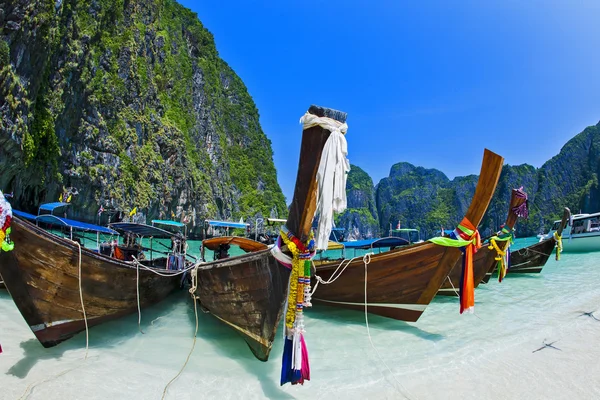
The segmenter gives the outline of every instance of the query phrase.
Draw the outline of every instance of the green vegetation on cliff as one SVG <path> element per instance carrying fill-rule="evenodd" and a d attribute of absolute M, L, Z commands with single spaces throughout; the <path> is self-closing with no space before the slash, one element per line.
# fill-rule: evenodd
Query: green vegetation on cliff
<path fill-rule="evenodd" d="M 347 178 L 346 187 L 348 208 L 341 215 L 336 215 L 335 220 L 336 226 L 345 228 L 348 231 L 346 237 L 348 239 L 352 238 L 379 237 L 379 230 L 372 178 L 363 170 L 352 164 Z"/>
<path fill-rule="evenodd" d="M 19 1 L 4 8 L 5 15 L 20 15 L 17 28 L 0 35 L 0 61 L 8 61 L 0 74 L 0 105 L 7 103 L 0 127 L 0 143 L 8 143 L 12 152 L 0 150 L 10 173 L 0 178 L 0 188 L 15 191 L 17 202 L 28 208 L 55 196 L 65 185 L 79 188 L 78 207 L 84 216 L 90 216 L 102 204 L 125 210 L 136 206 L 150 216 L 190 216 L 198 225 L 203 218 L 250 218 L 258 214 L 268 215 L 273 211 L 283 217 L 287 212 L 283 195 L 277 182 L 270 142 L 260 127 L 258 111 L 243 82 L 218 55 L 212 35 L 191 11 L 170 0 L 136 1 L 108 0 Z M 12 48 L 23 49 L 23 64 L 10 55 Z M 22 87 L 23 80 L 32 82 L 28 88 Z"/>

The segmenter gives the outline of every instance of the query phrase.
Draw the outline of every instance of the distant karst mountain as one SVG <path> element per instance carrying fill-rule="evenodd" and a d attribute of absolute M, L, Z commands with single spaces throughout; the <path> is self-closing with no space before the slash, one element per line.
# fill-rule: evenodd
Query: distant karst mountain
<path fill-rule="evenodd" d="M 174 216 L 200 226 L 205 217 L 234 219 L 287 214 L 284 197 L 276 179 L 271 143 L 262 131 L 256 107 L 243 82 L 218 55 L 212 34 L 203 27 L 196 14 L 171 0 L 98 1 L 94 0 L 26 0 L 0 1 L 0 172 L 0 189 L 14 193 L 14 203 L 18 208 L 33 211 L 40 202 L 56 200 L 64 187 L 76 187 L 79 193 L 74 199 L 73 215 L 86 219 L 94 216 L 101 205 L 127 211 L 135 207 L 150 218 Z"/>
<path fill-rule="evenodd" d="M 371 238 L 379 237 L 379 229 L 378 216 L 375 201 L 375 196 L 372 179 L 367 173 L 357 166 L 351 165 L 351 169 L 348 175 L 346 186 L 347 196 L 347 210 L 338 216 L 336 216 L 336 226 L 345 229 L 345 239 Z"/>
<path fill-rule="evenodd" d="M 483 234 L 488 234 L 498 229 L 506 218 L 511 189 L 522 187 L 529 197 L 530 215 L 528 220 L 518 220 L 517 225 L 517 236 L 531 236 L 548 229 L 553 220 L 559 219 L 565 206 L 575 212 L 600 212 L 600 190 L 598 186 L 598 176 L 600 172 L 600 123 L 587 128 L 566 143 L 558 154 L 537 169 L 530 165 L 504 166 L 495 194 L 480 227 Z M 376 220 L 379 224 L 379 236 L 386 236 L 391 226 L 395 228 L 399 220 L 402 226 L 419 229 L 424 238 L 438 234 L 442 227 L 449 229 L 454 228 L 464 216 L 474 192 L 478 177 L 474 175 L 449 180 L 440 170 L 420 168 L 405 162 L 401 162 L 392 166 L 389 177 L 382 179 L 375 188 L 364 185 L 359 188 L 348 185 L 347 194 L 360 198 L 365 198 L 374 192 L 376 201 Z M 373 237 L 373 227 L 366 229 L 362 223 L 353 224 L 346 219 L 343 226 L 351 231 L 355 238 Z M 366 206 L 351 209 L 354 216 L 372 210 Z M 363 182 L 370 180 L 361 169 L 359 173 Z"/>

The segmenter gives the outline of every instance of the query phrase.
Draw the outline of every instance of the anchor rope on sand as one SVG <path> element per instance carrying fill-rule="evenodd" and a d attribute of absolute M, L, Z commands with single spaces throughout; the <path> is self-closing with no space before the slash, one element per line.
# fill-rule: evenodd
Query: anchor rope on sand
<path fill-rule="evenodd" d="M 141 327 L 141 309 L 140 304 L 139 283 L 139 265 L 142 263 L 136 262 L 136 295 L 137 299 L 138 319 L 138 327 L 139 331 L 143 334 L 145 334 Z"/>
<path fill-rule="evenodd" d="M 162 395 L 161 400 L 165 398 L 167 391 L 169 387 L 183 372 L 188 363 L 191 356 L 194 350 L 196 344 L 198 329 L 198 319 L 197 304 L 198 296 L 194 295 L 197 289 L 197 275 L 198 265 L 195 265 L 191 273 L 191 286 L 189 292 L 191 296 L 194 303 L 195 323 L 195 329 L 192 346 L 188 354 L 184 363 L 177 374 L 168 382 L 163 391 Z"/>
<path fill-rule="evenodd" d="M 370 332 L 369 324 L 368 319 L 368 306 L 367 297 L 368 289 L 367 291 L 368 274 L 367 270 L 371 260 L 371 255 L 374 253 L 368 253 L 363 256 L 364 270 L 365 270 L 364 283 L 364 302 L 365 322 L 367 333 L 368 338 L 371 346 L 377 355 L 379 359 L 386 368 L 394 380 L 399 386 L 399 388 L 391 385 L 396 389 L 400 395 L 409 400 L 411 400 L 411 398 L 401 390 L 408 391 L 398 380 L 391 369 L 385 361 L 378 350 L 374 345 Z M 411 394 L 412 398 L 416 398 Z"/>

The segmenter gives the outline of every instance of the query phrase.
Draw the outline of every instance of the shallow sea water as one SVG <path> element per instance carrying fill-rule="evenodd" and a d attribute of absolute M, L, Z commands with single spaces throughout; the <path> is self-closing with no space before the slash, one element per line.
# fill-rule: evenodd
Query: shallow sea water
<path fill-rule="evenodd" d="M 562 261 L 556 262 L 552 256 L 540 275 L 508 275 L 500 285 L 495 279 L 476 290 L 475 314 L 459 315 L 457 298 L 436 298 L 417 323 L 407 323 L 370 315 L 368 319 L 373 348 L 368 337 L 364 313 L 316 305 L 306 312 L 306 337 L 310 358 L 312 380 L 303 386 L 279 386 L 280 360 L 283 342 L 278 335 L 269 362 L 256 361 L 239 334 L 209 314 L 199 313 L 199 327 L 195 348 L 183 373 L 169 388 L 166 399 L 426 399 L 600 399 L 600 322 L 579 314 L 600 309 L 600 253 L 562 254 Z M 89 332 L 89 355 L 85 362 L 85 332 L 51 349 L 44 349 L 34 337 L 6 291 L 0 291 L 0 341 L 4 351 L 0 356 L 0 399 L 18 399 L 25 393 L 29 399 L 160 399 L 165 386 L 183 365 L 193 342 L 195 323 L 193 303 L 186 291 L 176 293 L 162 303 L 142 311 L 142 334 L 138 329 L 138 316 L 134 315 L 93 328 Z M 535 352 L 545 341 L 561 350 L 548 348 Z M 516 246 L 536 242 L 530 238 L 517 240 Z"/>

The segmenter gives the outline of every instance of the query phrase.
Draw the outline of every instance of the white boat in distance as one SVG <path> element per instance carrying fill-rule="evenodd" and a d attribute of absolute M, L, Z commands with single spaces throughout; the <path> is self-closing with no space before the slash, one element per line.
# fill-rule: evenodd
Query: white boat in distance
<path fill-rule="evenodd" d="M 583 252 L 600 251 L 600 212 L 591 214 L 577 214 L 573 215 L 572 219 L 563 231 L 562 237 L 563 247 L 563 251 L 568 252 Z M 560 224 L 560 220 L 554 222 L 553 226 L 545 238 L 551 238 Z"/>

